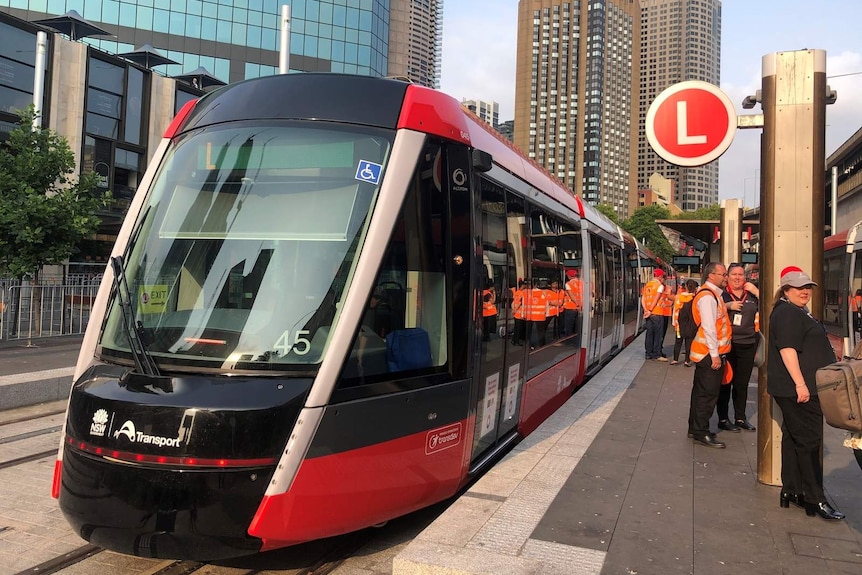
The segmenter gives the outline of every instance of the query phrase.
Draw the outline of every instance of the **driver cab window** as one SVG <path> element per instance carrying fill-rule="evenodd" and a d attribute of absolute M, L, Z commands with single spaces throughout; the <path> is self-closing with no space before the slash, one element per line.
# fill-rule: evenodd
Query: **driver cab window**
<path fill-rule="evenodd" d="M 439 144 L 429 144 L 423 153 L 386 251 L 344 372 L 341 385 L 350 386 L 389 380 L 435 371 L 448 363 L 447 316 L 447 292 L 445 266 L 446 244 L 445 195 L 432 175 L 447 172 L 438 165 L 446 159 Z"/>

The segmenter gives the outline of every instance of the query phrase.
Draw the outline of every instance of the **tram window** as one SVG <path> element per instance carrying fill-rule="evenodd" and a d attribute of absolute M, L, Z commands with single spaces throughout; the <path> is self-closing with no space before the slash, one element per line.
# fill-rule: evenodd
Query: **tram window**
<path fill-rule="evenodd" d="M 353 347 L 339 383 L 342 387 L 388 382 L 395 378 L 438 371 L 448 364 L 447 285 L 445 262 L 446 215 L 445 197 L 433 182 L 431 167 L 438 157 L 433 145 L 429 145 L 409 190 L 388 246 L 361 324 L 355 337 Z"/>
<path fill-rule="evenodd" d="M 838 256 L 825 258 L 824 267 L 824 323 L 840 326 L 844 324 L 843 320 L 842 309 L 847 309 L 842 306 L 841 295 L 844 290 L 842 290 L 843 264 L 845 260 L 844 254 L 839 254 Z"/>

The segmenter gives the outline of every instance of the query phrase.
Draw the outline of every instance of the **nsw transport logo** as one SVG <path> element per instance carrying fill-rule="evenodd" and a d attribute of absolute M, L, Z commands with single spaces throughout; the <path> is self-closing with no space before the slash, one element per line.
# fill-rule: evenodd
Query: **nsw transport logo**
<path fill-rule="evenodd" d="M 107 411 L 104 409 L 98 409 L 94 414 L 90 429 L 90 436 L 104 437 L 107 430 L 107 424 L 109 419 Z"/>

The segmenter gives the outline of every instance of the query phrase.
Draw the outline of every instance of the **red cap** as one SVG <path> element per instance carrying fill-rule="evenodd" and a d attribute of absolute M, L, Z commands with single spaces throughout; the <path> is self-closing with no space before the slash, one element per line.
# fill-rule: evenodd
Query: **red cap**
<path fill-rule="evenodd" d="M 577 275 L 577 271 L 573 269 L 571 269 L 566 271 L 566 276 L 570 278 L 576 277 Z"/>
<path fill-rule="evenodd" d="M 802 272 L 804 271 L 800 268 L 796 266 L 788 266 L 781 271 L 780 276 L 783 276 L 788 273 L 793 272 Z"/>
<path fill-rule="evenodd" d="M 654 277 L 665 277 L 666 273 L 660 268 L 656 268 L 653 273 Z"/>

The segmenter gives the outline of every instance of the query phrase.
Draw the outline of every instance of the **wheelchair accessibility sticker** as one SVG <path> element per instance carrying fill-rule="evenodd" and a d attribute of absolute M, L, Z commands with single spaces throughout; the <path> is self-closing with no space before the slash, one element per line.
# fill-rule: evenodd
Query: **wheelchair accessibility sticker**
<path fill-rule="evenodd" d="M 356 171 L 355 179 L 374 184 L 378 184 L 379 182 L 382 171 L 382 165 L 364 160 L 360 160 Z"/>

